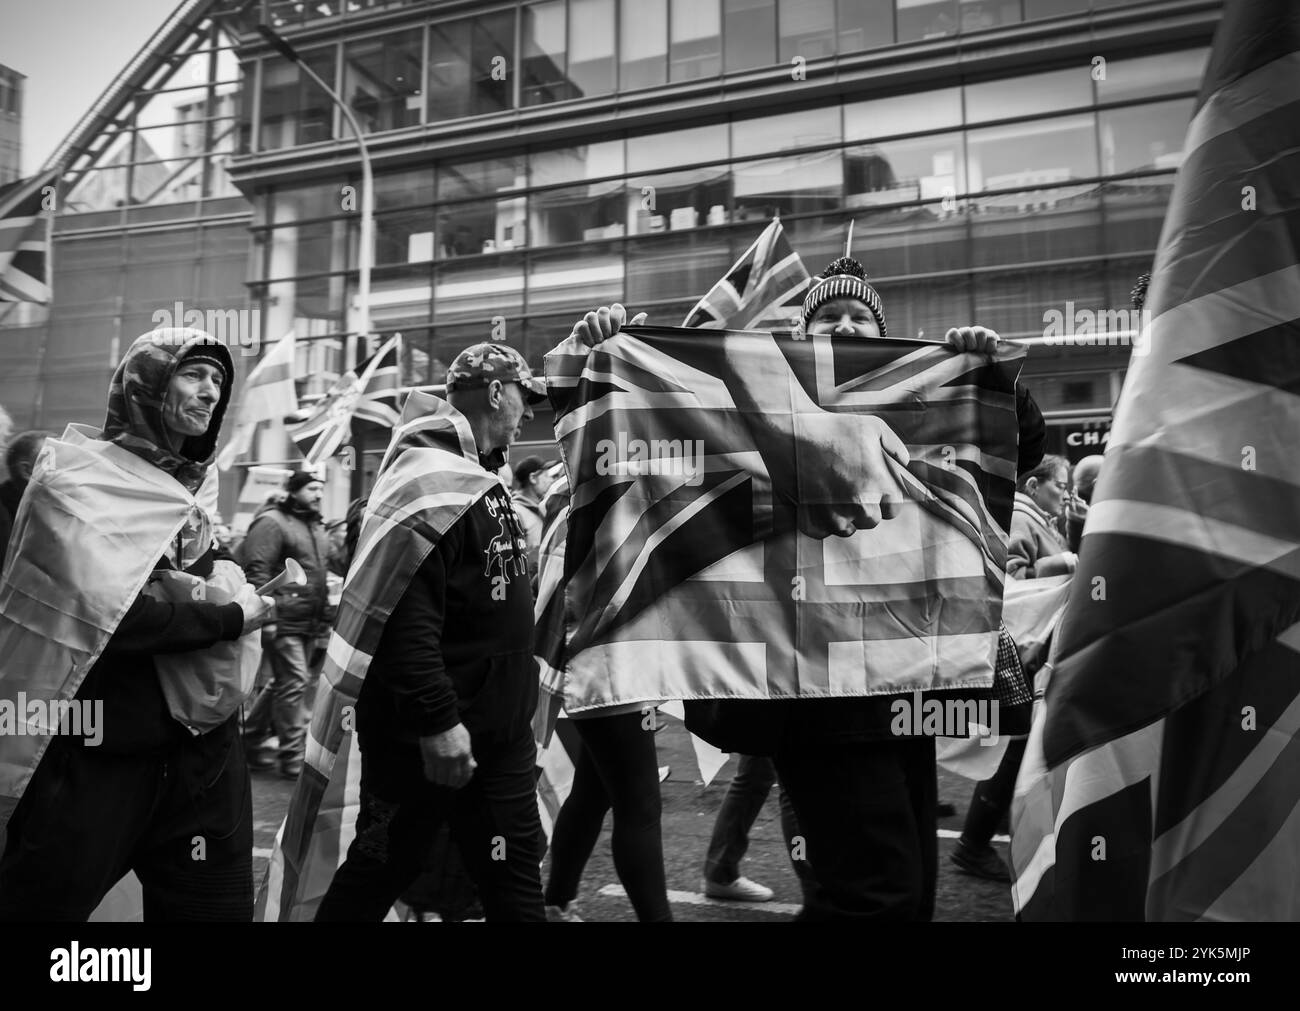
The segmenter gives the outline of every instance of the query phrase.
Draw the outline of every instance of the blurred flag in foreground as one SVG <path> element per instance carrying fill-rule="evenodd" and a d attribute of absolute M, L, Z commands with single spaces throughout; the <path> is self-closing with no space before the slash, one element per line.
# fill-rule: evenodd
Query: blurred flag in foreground
<path fill-rule="evenodd" d="M 294 377 L 295 349 L 294 333 L 291 329 L 273 348 L 268 351 L 249 374 L 242 391 L 236 416 L 234 433 L 217 458 L 218 467 L 224 471 L 249 449 L 258 424 L 264 421 L 278 420 L 295 412 L 298 406 Z"/>
<path fill-rule="evenodd" d="M 1211 55 L 1158 250 L 1148 301 L 1153 321 L 1135 352 L 1085 531 L 1081 560 L 1052 653 L 1050 678 L 1021 772 L 1013 817 L 1014 899 L 1022 920 L 1292 920 L 1300 918 L 1300 481 L 1295 458 L 1300 407 L 1300 9 L 1282 0 L 1228 2 Z"/>

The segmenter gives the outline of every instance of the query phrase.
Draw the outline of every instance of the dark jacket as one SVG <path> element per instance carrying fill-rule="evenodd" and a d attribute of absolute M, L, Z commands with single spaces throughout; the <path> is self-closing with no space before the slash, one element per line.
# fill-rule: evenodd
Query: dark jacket
<path fill-rule="evenodd" d="M 23 489 L 11 478 L 0 484 L 0 568 L 2 568 L 14 522 L 22 496 Z"/>
<path fill-rule="evenodd" d="M 505 489 L 496 484 L 439 539 L 389 618 L 362 688 L 357 707 L 357 727 L 363 738 L 414 743 L 418 737 L 443 732 L 462 722 L 480 746 L 530 733 L 539 691 L 537 668 L 532 652 L 533 598 L 526 567 L 524 537 Z"/>
<path fill-rule="evenodd" d="M 247 580 L 255 586 L 260 586 L 280 573 L 287 559 L 292 558 L 302 566 L 306 576 L 306 585 L 285 587 L 273 595 L 276 602 L 276 637 L 294 635 L 311 637 L 319 634 L 327 619 L 327 577 L 331 547 L 327 532 L 319 514 L 298 509 L 288 499 L 263 512 L 254 520 L 240 549 L 240 556 Z"/>

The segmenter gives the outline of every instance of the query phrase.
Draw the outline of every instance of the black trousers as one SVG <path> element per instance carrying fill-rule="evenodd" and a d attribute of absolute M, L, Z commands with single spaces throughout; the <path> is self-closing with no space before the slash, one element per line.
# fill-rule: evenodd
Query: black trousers
<path fill-rule="evenodd" d="M 182 743 L 164 753 L 146 756 L 102 754 L 76 739 L 55 737 L 7 826 L 7 840 L 0 864 L 0 921 L 85 921 L 119 879 L 134 870 L 142 885 L 145 921 L 218 921 L 251 922 L 253 913 L 251 786 L 235 719 L 208 734 Z"/>
<path fill-rule="evenodd" d="M 379 921 L 420 874 L 440 826 L 448 824 L 489 921 L 545 921 L 539 872 L 541 831 L 534 774 L 536 747 L 529 728 L 500 744 L 476 737 L 471 744 L 477 766 L 470 783 L 458 791 L 426 781 L 418 746 L 359 737 L 362 760 L 361 803 L 355 838 L 316 913 L 316 921 Z"/>
<path fill-rule="evenodd" d="M 774 759 L 777 773 L 792 803 L 813 875 L 805 884 L 804 906 L 798 918 L 811 921 L 842 919 L 905 921 L 929 921 L 933 916 L 937 870 L 936 806 L 937 794 L 934 738 L 904 737 L 873 740 L 828 731 L 823 723 L 793 715 Z"/>

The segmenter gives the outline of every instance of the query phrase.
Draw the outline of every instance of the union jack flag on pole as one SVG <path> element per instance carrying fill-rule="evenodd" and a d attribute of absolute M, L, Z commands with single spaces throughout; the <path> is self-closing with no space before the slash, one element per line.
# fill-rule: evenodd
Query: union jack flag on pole
<path fill-rule="evenodd" d="M 1232 0 L 1219 27 L 1161 237 L 1147 304 L 1153 318 L 1130 368 L 1085 530 L 1080 561 L 1054 645 L 1044 707 L 1036 714 L 1013 809 L 1014 899 L 1024 920 L 1294 920 L 1300 918 L 1300 495 L 1295 437 L 1300 425 L 1300 15 L 1293 2 Z"/>
<path fill-rule="evenodd" d="M 401 336 L 396 333 L 372 356 L 355 369 L 344 373 L 306 419 L 290 430 L 290 434 L 304 456 L 304 468 L 311 469 L 335 454 L 351 437 L 351 423 L 354 418 L 392 429 L 398 424 L 401 381 Z"/>
<path fill-rule="evenodd" d="M 46 188 L 55 186 L 58 176 L 57 169 L 0 187 L 0 301 L 22 301 L 43 304 L 49 303 L 52 297 L 48 274 L 49 240 L 49 221 Z"/>
<path fill-rule="evenodd" d="M 810 277 L 798 253 L 793 250 L 778 219 L 774 219 L 732 267 L 696 305 L 686 317 L 681 326 L 707 329 L 788 330 L 799 317 Z"/>

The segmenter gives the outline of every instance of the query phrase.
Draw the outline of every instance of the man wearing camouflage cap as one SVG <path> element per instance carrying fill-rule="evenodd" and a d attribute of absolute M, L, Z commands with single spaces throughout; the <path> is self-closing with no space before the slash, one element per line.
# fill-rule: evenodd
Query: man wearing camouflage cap
<path fill-rule="evenodd" d="M 379 920 L 419 874 L 440 826 L 447 822 L 490 920 L 545 920 L 539 874 L 540 823 L 535 791 L 533 721 L 539 682 L 532 653 L 533 599 L 526 566 L 524 533 L 495 471 L 545 390 L 518 352 L 501 344 L 478 344 L 459 354 L 447 374 L 447 401 L 416 392 L 409 397 L 369 500 L 324 671 L 332 687 L 346 684 L 329 666 L 338 663 L 361 682 L 354 713 L 362 763 L 360 808 L 354 841 L 315 914 L 318 920 Z M 343 712 L 345 700 L 326 698 L 312 733 L 326 730 L 330 711 Z M 291 901 L 300 909 L 313 898 L 300 892 Z M 303 840 L 286 839 L 286 852 Z"/>

